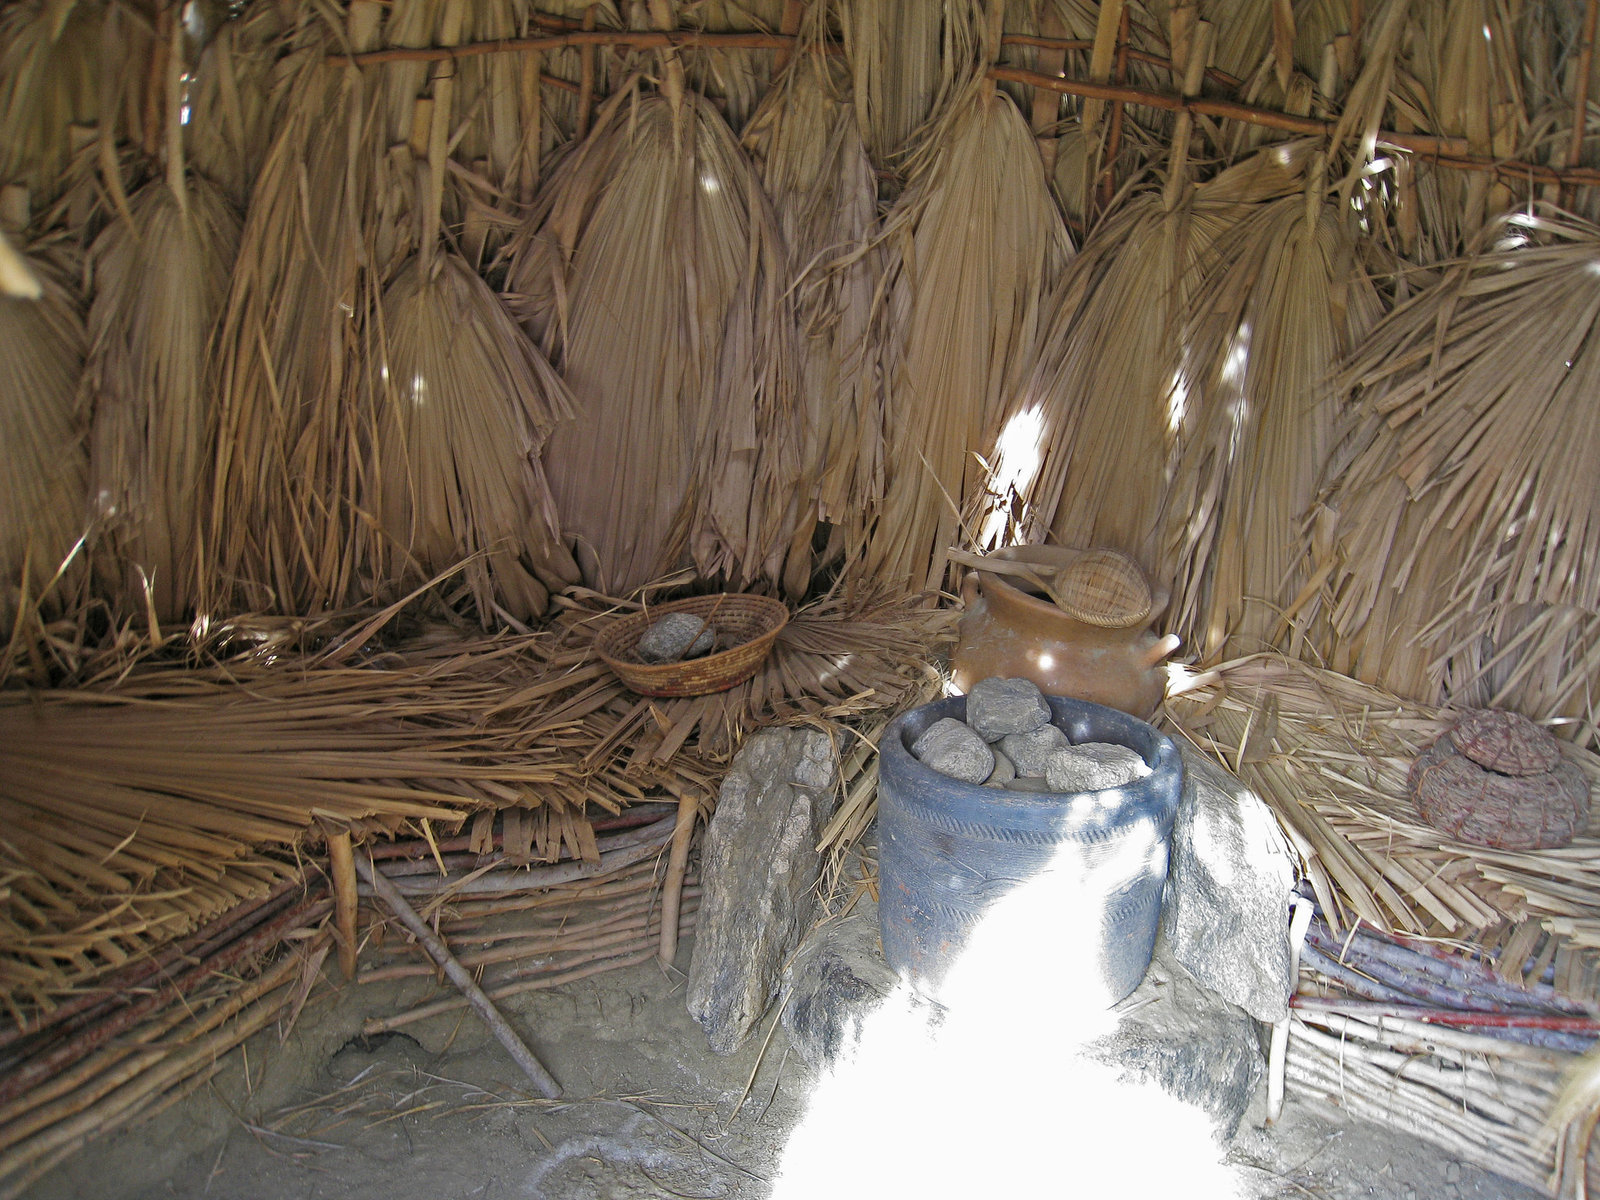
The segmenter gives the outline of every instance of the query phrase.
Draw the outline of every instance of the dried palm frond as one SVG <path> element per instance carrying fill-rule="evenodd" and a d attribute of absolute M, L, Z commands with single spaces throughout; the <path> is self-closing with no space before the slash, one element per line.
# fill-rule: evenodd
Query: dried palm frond
<path fill-rule="evenodd" d="M 354 318 L 366 308 L 362 269 L 368 253 L 363 224 L 377 191 L 362 140 L 374 119 L 372 92 L 359 72 L 324 66 L 325 37 L 309 35 L 281 80 L 287 96 L 284 121 L 258 176 L 219 336 L 218 384 L 221 402 L 210 537 L 214 610 L 235 611 L 240 607 L 305 612 L 342 604 L 351 593 L 355 567 L 349 526 L 356 485 L 351 449 L 361 424 L 352 375 L 361 333 Z"/>
<path fill-rule="evenodd" d="M 803 408 L 806 424 L 805 479 L 815 481 L 815 517 L 834 526 L 837 548 L 854 558 L 877 514 L 883 493 L 883 372 L 878 357 L 882 345 L 871 328 L 876 290 L 884 269 L 884 250 L 875 240 L 878 226 L 877 180 L 861 141 L 853 107 L 834 89 L 842 81 L 828 73 L 830 65 L 822 56 L 807 56 L 778 82 L 745 136 L 758 161 L 787 246 L 803 342 Z"/>
<path fill-rule="evenodd" d="M 0 294 L 0 359 L 7 367 L 0 375 L 0 446 L 5 447 L 5 469 L 0 472 L 0 636 L 9 640 L 18 611 L 19 594 L 35 605 L 83 532 L 86 514 L 87 456 L 77 413 L 78 386 L 87 345 L 80 302 L 68 284 L 69 274 L 41 255 L 18 255 L 41 292 L 36 300 Z M 46 609 L 54 608 L 61 597 L 46 597 Z"/>
<path fill-rule="evenodd" d="M 104 10 L 97 4 L 29 0 L 7 6 L 0 14 L 0 131 L 0 185 L 22 184 L 31 191 L 37 205 L 56 195 L 74 148 L 71 137 L 72 126 L 93 124 L 99 109 L 100 16 Z"/>
<path fill-rule="evenodd" d="M 952 42 L 969 47 L 974 38 L 972 4 L 954 0 L 932 3 L 924 0 L 834 0 L 854 85 L 852 90 L 860 132 L 868 154 L 879 168 L 890 167 L 914 147 L 919 131 L 958 91 L 954 68 L 960 52 Z"/>
<path fill-rule="evenodd" d="M 376 581 L 405 583 L 413 563 L 427 577 L 466 558 L 465 577 L 481 619 L 488 623 L 497 611 L 522 621 L 545 611 L 548 589 L 576 581 L 571 561 L 557 540 L 557 519 L 538 457 L 555 421 L 570 416 L 568 391 L 486 285 L 458 256 L 443 254 L 432 271 L 420 258 L 412 261 L 386 289 L 382 304 L 383 346 L 375 388 L 382 397 L 374 461 L 368 473 L 369 507 L 381 520 L 371 555 Z"/>
<path fill-rule="evenodd" d="M 1586 713 L 1600 678 L 1587 645 L 1578 640 L 1600 612 L 1600 510 L 1589 477 L 1600 434 L 1591 398 L 1600 384 L 1600 354 L 1594 350 L 1595 323 L 1600 317 L 1600 229 L 1572 220 L 1513 218 L 1506 232 L 1542 243 L 1477 255 L 1449 269 L 1439 284 L 1415 296 L 1375 329 L 1348 366 L 1343 382 L 1363 389 L 1353 442 L 1326 496 L 1338 539 L 1324 548 L 1323 567 L 1332 571 L 1332 622 L 1337 637 L 1360 646 L 1350 665 L 1359 675 L 1421 698 L 1502 704 L 1542 717 Z"/>
<path fill-rule="evenodd" d="M 772 81 L 773 51 L 692 47 L 682 52 L 687 82 L 692 88 L 716 102 L 734 128 L 742 128 L 768 93 Z M 778 32 L 783 16 L 784 0 L 701 0 L 679 4 L 678 27 L 714 32 Z"/>
<path fill-rule="evenodd" d="M 1184 589 L 1175 599 L 1171 626 L 1205 659 L 1279 643 L 1308 574 L 1299 545 L 1302 518 L 1316 498 L 1319 480 L 1334 443 L 1340 400 L 1330 381 L 1336 365 L 1379 316 L 1380 300 L 1359 259 L 1357 245 L 1337 206 L 1323 201 L 1316 171 L 1306 194 L 1265 204 L 1214 242 L 1217 264 L 1193 296 L 1184 335 L 1185 358 L 1176 384 L 1195 413 L 1195 435 L 1180 451 L 1163 525 L 1173 577 Z"/>
<path fill-rule="evenodd" d="M 912 165 L 911 183 L 887 224 L 891 254 L 891 311 L 899 348 L 892 364 L 884 504 L 865 564 L 874 577 L 917 587 L 937 587 L 945 571 L 944 552 L 956 539 L 964 517 L 981 539 L 998 501 L 990 489 L 1003 486 L 975 455 L 988 460 L 1016 434 L 1001 431 L 1004 414 L 1032 369 L 1043 301 L 1072 248 L 1050 195 L 1032 133 L 1008 97 L 981 81 L 955 108 Z"/>
<path fill-rule="evenodd" d="M 282 114 L 283 90 L 274 86 L 273 76 L 278 66 L 276 55 L 284 37 L 284 11 L 272 5 L 250 5 L 234 20 L 225 22 L 203 51 L 194 67 L 186 101 L 192 115 L 186 130 L 194 169 L 221 187 L 230 202 L 240 211 L 247 209 L 250 193 Z"/>
<path fill-rule="evenodd" d="M 1194 415 L 1174 383 L 1178 368 L 1177 333 L 1187 309 L 1186 299 L 1201 279 L 1207 248 L 1236 212 L 1235 206 L 1199 203 L 1166 211 L 1159 194 L 1137 197 L 1099 227 L 1067 267 L 1033 375 L 1009 418 L 1016 428 L 1037 430 L 1035 469 L 1014 481 L 1025 511 L 1020 531 L 1027 540 L 1040 541 L 1050 532 L 1064 544 L 1108 546 L 1125 550 L 1152 572 L 1160 566 L 1159 545 L 1153 541 L 1168 481 L 1168 462 L 1181 436 L 1192 427 Z"/>
<path fill-rule="evenodd" d="M 195 175 L 179 183 L 181 194 L 164 178 L 150 182 L 130 199 L 130 220 L 116 220 L 96 239 L 89 256 L 96 291 L 88 315 L 89 353 L 85 383 L 92 401 L 91 482 L 95 517 L 105 525 L 115 556 L 112 587 L 129 611 L 143 611 L 147 593 L 160 620 L 180 619 L 199 597 L 199 506 L 208 477 L 207 437 L 215 399 L 205 372 L 213 333 L 226 294 L 239 240 L 240 222 L 218 188 Z"/>
<path fill-rule="evenodd" d="M 722 118 L 708 102 L 689 94 L 677 110 L 663 97 L 614 97 L 587 143 L 555 174 L 544 226 L 525 235 L 507 281 L 514 291 L 558 297 L 558 318 L 545 329 L 545 341 L 574 394 L 578 419 L 554 431 L 545 460 L 558 510 L 588 578 L 614 591 L 627 591 L 692 558 L 704 575 L 724 575 L 738 588 L 757 580 L 805 579 L 809 565 L 799 557 L 784 562 L 803 518 L 796 498 L 802 449 L 797 402 L 796 328 L 781 237 L 758 180 Z"/>

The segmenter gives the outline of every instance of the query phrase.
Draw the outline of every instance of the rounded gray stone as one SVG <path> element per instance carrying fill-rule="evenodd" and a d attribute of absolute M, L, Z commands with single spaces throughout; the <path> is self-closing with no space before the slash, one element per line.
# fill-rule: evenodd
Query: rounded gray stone
<path fill-rule="evenodd" d="M 912 754 L 932 770 L 964 782 L 981 784 L 988 778 L 995 766 L 994 756 L 987 743 L 965 724 L 953 718 L 942 718 L 929 727 L 912 745 Z"/>
<path fill-rule="evenodd" d="M 715 643 L 716 630 L 701 617 L 681 612 L 667 614 L 652 623 L 634 646 L 639 658 L 648 663 L 662 664 L 700 656 L 710 651 Z"/>
<path fill-rule="evenodd" d="M 1018 775 L 1043 777 L 1052 756 L 1057 752 L 1070 747 L 1071 743 L 1066 734 L 1054 724 L 1047 724 L 1033 731 L 1006 735 L 997 745 L 1012 760 Z"/>
<path fill-rule="evenodd" d="M 984 782 L 985 786 L 999 788 L 1006 786 L 1011 780 L 1015 779 L 1018 773 L 1011 759 L 1001 750 L 990 746 L 995 765 L 990 775 Z"/>
<path fill-rule="evenodd" d="M 966 719 L 968 724 L 985 742 L 995 742 L 1010 734 L 1031 732 L 1050 722 L 1051 711 L 1037 685 L 1028 679 L 991 677 L 977 682 L 967 694 Z"/>
<path fill-rule="evenodd" d="M 1124 786 L 1149 774 L 1149 767 L 1136 752 L 1124 746 L 1101 742 L 1086 742 L 1055 752 L 1048 762 L 1045 777 L 1052 790 L 1068 793 L 1099 791 Z"/>

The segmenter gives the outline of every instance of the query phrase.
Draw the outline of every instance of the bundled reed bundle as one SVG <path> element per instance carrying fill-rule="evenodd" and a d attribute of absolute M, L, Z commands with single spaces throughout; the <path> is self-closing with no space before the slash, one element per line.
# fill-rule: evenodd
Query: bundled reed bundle
<path fill-rule="evenodd" d="M 782 78 L 746 131 L 780 224 L 797 293 L 796 308 L 802 334 L 803 408 L 806 425 L 805 477 L 815 480 L 815 516 L 834 527 L 832 551 L 857 558 L 881 503 L 884 484 L 884 372 L 880 359 L 882 339 L 872 325 L 875 295 L 884 270 L 884 249 L 875 241 L 878 225 L 877 180 L 861 139 L 854 109 L 841 95 L 827 59 L 807 55 Z"/>
<path fill-rule="evenodd" d="M 1180 451 L 1164 524 L 1168 561 L 1183 590 L 1175 599 L 1171 625 L 1202 657 L 1278 644 L 1307 577 L 1300 550 L 1301 519 L 1316 498 L 1320 473 L 1334 445 L 1340 398 L 1330 382 L 1336 365 L 1379 316 L 1381 302 L 1359 259 L 1359 249 L 1337 206 L 1322 201 L 1319 174 L 1314 170 L 1305 196 L 1273 201 L 1239 222 L 1213 243 L 1217 262 L 1193 297 L 1184 333 L 1185 359 L 1173 386 L 1194 409 L 1195 435 Z"/>
<path fill-rule="evenodd" d="M 6 464 L 0 475 L 0 634 L 10 641 L 21 613 L 43 602 L 48 610 L 57 606 L 61 595 L 46 595 L 51 582 L 66 563 L 84 529 L 88 463 L 78 415 L 78 384 L 87 347 L 80 302 L 68 284 L 68 275 L 44 256 L 17 254 L 17 262 L 40 292 L 36 298 L 0 293 L 0 360 L 8 365 L 0 380 L 0 446 L 5 446 Z"/>
<path fill-rule="evenodd" d="M 542 229 L 530 230 L 512 264 L 508 284 L 516 293 L 564 296 L 562 319 L 544 330 L 545 341 L 573 393 L 577 419 L 554 430 L 545 460 L 558 510 L 587 578 L 613 591 L 628 591 L 692 558 L 703 575 L 725 577 L 738 589 L 762 579 L 802 586 L 809 573 L 808 557 L 789 550 L 802 529 L 809 534 L 812 509 L 803 512 L 796 328 L 782 239 L 755 173 L 714 106 L 690 94 L 676 104 L 662 97 L 618 95 L 604 110 L 593 134 L 550 184 L 557 191 Z"/>
<path fill-rule="evenodd" d="M 874 578 L 936 589 L 945 572 L 944 552 L 965 522 L 978 531 L 1006 498 L 990 494 L 994 476 L 1007 470 L 1004 461 L 984 469 L 997 453 L 1038 454 L 1029 436 L 1001 430 L 1004 411 L 1031 371 L 1043 301 L 1072 248 L 1051 197 L 1030 129 L 1009 99 L 981 80 L 955 107 L 912 164 L 911 183 L 887 223 L 891 252 L 891 307 L 895 340 L 888 414 L 886 495 L 865 563 Z"/>
<path fill-rule="evenodd" d="M 96 288 L 88 316 L 89 350 L 86 383 L 92 402 L 91 483 L 95 512 L 115 553 L 111 591 L 125 610 L 143 612 L 147 603 L 162 622 L 182 618 L 200 597 L 200 507 L 208 477 L 207 440 L 215 398 L 206 371 L 214 328 L 227 292 L 241 223 L 218 189 L 199 176 L 186 176 L 180 159 L 166 178 L 150 182 L 130 199 L 127 219 L 114 220 L 96 240 L 88 257 Z"/>
<path fill-rule="evenodd" d="M 1233 770 L 1266 801 L 1302 857 L 1306 876 L 1330 925 L 1344 930 L 1359 918 L 1381 929 L 1469 940 L 1498 962 L 1501 973 L 1519 981 L 1540 940 L 1532 979 L 1552 968 L 1556 991 L 1588 1006 L 1600 990 L 1600 874 L 1594 867 L 1596 840 L 1587 834 L 1561 850 L 1510 851 L 1460 844 L 1420 821 L 1405 785 L 1414 758 L 1447 730 L 1460 713 L 1416 704 L 1343 675 L 1278 656 L 1262 655 L 1226 663 L 1168 702 L 1167 715 L 1183 736 Z M 1594 783 L 1600 780 L 1600 757 L 1566 745 L 1562 751 Z"/>
<path fill-rule="evenodd" d="M 1331 573 L 1331 615 L 1341 667 L 1419 700 L 1510 706 L 1536 717 L 1587 714 L 1599 665 L 1590 650 L 1600 608 L 1600 514 L 1588 475 L 1600 434 L 1590 398 L 1600 382 L 1600 358 L 1591 341 L 1600 310 L 1600 230 L 1578 221 L 1518 219 L 1507 227 L 1537 238 L 1541 244 L 1474 255 L 1390 315 L 1353 357 L 1343 382 L 1362 389 L 1349 455 L 1331 482 L 1325 505 L 1336 518 L 1336 539 L 1323 547 L 1320 569 Z"/>

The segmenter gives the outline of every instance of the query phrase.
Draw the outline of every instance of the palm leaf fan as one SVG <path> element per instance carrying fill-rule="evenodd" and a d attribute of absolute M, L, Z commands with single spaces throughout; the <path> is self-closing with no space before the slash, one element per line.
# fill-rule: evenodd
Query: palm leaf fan
<path fill-rule="evenodd" d="M 6 448 L 6 470 L 0 474 L 0 617 L 5 635 L 10 636 L 20 593 L 36 603 L 83 533 L 87 482 L 87 455 L 77 413 L 78 385 L 87 346 L 80 304 L 66 281 L 71 277 L 44 255 L 17 253 L 39 290 L 37 299 L 0 293 L 0 360 L 8 365 L 0 375 L 0 444 Z M 57 606 L 60 596 L 44 597 L 47 609 Z"/>
<path fill-rule="evenodd" d="M 917 134 L 953 92 L 952 57 L 944 53 L 945 11 L 961 6 L 920 0 L 833 0 L 853 80 L 852 92 L 863 142 L 875 165 L 887 168 L 912 148 Z"/>
<path fill-rule="evenodd" d="M 515 292 L 558 295 L 558 309 L 544 336 L 574 396 L 579 419 L 554 430 L 545 463 L 562 522 L 591 584 L 624 592 L 686 562 L 691 549 L 701 570 L 727 572 L 737 587 L 758 577 L 774 578 L 794 535 L 801 434 L 795 409 L 794 321 L 780 236 L 752 168 L 717 111 L 704 99 L 687 94 L 677 114 L 665 98 L 618 95 L 603 111 L 591 137 L 553 178 L 544 225 L 536 232 L 525 231 L 507 283 Z"/>
<path fill-rule="evenodd" d="M 1595 327 L 1600 318 L 1600 228 L 1579 221 L 1516 217 L 1501 227 L 1529 245 L 1480 253 L 1460 263 L 1380 324 L 1349 364 L 1343 382 L 1362 388 L 1354 449 L 1329 489 L 1328 507 L 1337 515 L 1335 628 L 1342 638 L 1373 637 L 1374 597 L 1416 597 L 1400 630 L 1428 653 L 1428 684 L 1444 700 L 1512 706 L 1538 717 L 1575 714 L 1591 703 L 1599 676 L 1586 634 L 1600 612 L 1600 501 L 1590 479 L 1594 453 L 1600 452 L 1600 416 L 1593 403 L 1600 376 Z M 1390 669 L 1375 654 L 1366 659 L 1367 674 L 1386 679 Z"/>
<path fill-rule="evenodd" d="M 208 468 L 207 437 L 214 397 L 206 371 L 212 336 L 226 295 L 239 240 L 240 222 L 219 189 L 195 175 L 181 182 L 181 196 L 165 178 L 150 182 L 130 199 L 130 220 L 116 220 L 94 241 L 89 258 L 96 288 L 88 316 L 89 349 L 86 382 L 93 404 L 91 459 L 96 516 L 106 523 L 116 559 L 114 588 L 128 611 L 143 612 L 146 586 L 161 620 L 181 618 L 198 600 L 199 503 Z"/>
<path fill-rule="evenodd" d="M 30 0 L 6 6 L 0 14 L 0 131 L 0 184 L 21 184 L 28 187 L 37 205 L 55 196 L 74 148 L 70 132 L 74 125 L 93 125 L 99 108 L 100 18 L 104 10 L 97 4 Z"/>
<path fill-rule="evenodd" d="M 877 179 L 860 138 L 854 108 L 835 91 L 828 61 L 819 55 L 802 58 L 775 86 L 747 132 L 787 245 L 803 339 L 803 406 L 806 422 L 805 478 L 814 480 L 816 517 L 834 527 L 837 550 L 858 553 L 879 507 L 883 493 L 883 374 L 878 356 L 882 343 L 872 329 L 873 302 L 884 267 L 884 249 L 875 241 L 878 227 Z"/>
<path fill-rule="evenodd" d="M 1379 299 L 1356 257 L 1356 245 L 1336 205 L 1321 201 L 1320 172 L 1314 171 L 1307 198 L 1291 197 L 1263 205 L 1215 242 L 1216 264 L 1193 297 L 1183 337 L 1184 358 L 1176 385 L 1195 409 L 1196 434 L 1180 451 L 1163 526 L 1175 585 L 1174 630 L 1207 659 L 1227 651 L 1251 651 L 1282 640 L 1281 627 L 1308 574 L 1298 551 L 1302 518 L 1316 498 L 1319 479 L 1333 446 L 1339 402 L 1329 380 L 1339 360 L 1379 316 Z"/>
<path fill-rule="evenodd" d="M 915 589 L 937 586 L 944 573 L 944 551 L 956 538 L 964 516 L 976 530 L 998 504 L 983 460 L 993 459 L 1006 409 L 1032 370 L 1043 299 L 1072 248 L 1050 195 L 1032 133 L 1008 97 L 980 82 L 950 114 L 913 163 L 911 182 L 889 221 L 894 326 L 901 340 L 894 363 L 887 420 L 886 498 L 865 563 L 875 577 Z"/>

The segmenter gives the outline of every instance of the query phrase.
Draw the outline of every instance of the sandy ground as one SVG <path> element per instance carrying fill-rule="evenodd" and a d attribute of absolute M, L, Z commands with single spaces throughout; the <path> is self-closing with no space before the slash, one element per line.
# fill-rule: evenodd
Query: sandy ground
<path fill-rule="evenodd" d="M 624 1200 L 647 1197 L 758 1198 L 801 1194 L 775 1185 L 783 1153 L 818 1082 L 788 1048 L 784 1032 L 765 1026 L 734 1056 L 718 1058 L 683 1008 L 683 976 L 650 963 L 516 999 L 506 1012 L 566 1090 L 560 1103 L 530 1099 L 515 1066 L 472 1016 L 439 1017 L 369 1042 L 359 1038 L 360 1022 L 436 993 L 432 980 L 358 986 L 330 984 L 315 994 L 286 1039 L 270 1030 L 254 1039 L 208 1086 L 132 1130 L 91 1145 L 33 1188 L 37 1200 L 217 1197 L 227 1200 L 507 1200 L 518 1197 Z M 1196 1195 L 1196 1191 L 1141 1188 L 1139 1164 L 1170 1151 L 1159 1116 L 1142 1122 L 1117 1144 L 1081 1144 L 1033 1135 L 1056 1119 L 1052 1107 L 1075 1088 L 1095 1104 L 1095 1079 L 1067 1077 L 1024 1098 L 981 1079 L 950 1079 L 937 1097 L 921 1097 L 933 1114 L 911 1137 L 876 1137 L 877 1118 L 895 1099 L 866 1096 L 855 1131 L 828 1146 L 827 1174 L 843 1180 L 881 1179 L 860 1194 L 923 1195 L 924 1191 L 894 1186 L 896 1155 L 931 1156 L 952 1167 L 993 1165 L 998 1194 L 1015 1196 L 1004 1165 L 1026 1157 L 1038 1166 L 1029 1194 L 1110 1195 L 1087 1182 L 1087 1158 L 1102 1157 L 1103 1176 L 1125 1180 L 1119 1197 Z M 1480 1197 L 1531 1200 L 1535 1194 L 1402 1136 L 1362 1124 L 1331 1124 L 1290 1106 L 1277 1127 L 1260 1128 L 1260 1100 L 1230 1145 L 1208 1144 L 1231 1167 L 1239 1196 L 1435 1200 Z"/>

